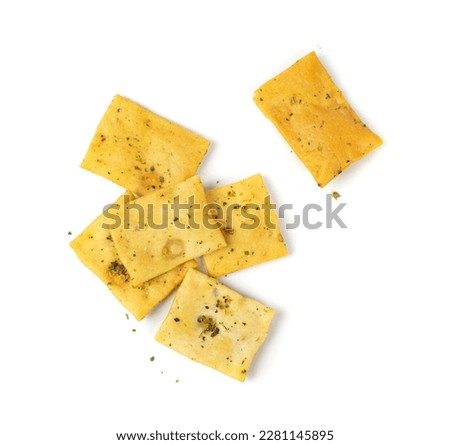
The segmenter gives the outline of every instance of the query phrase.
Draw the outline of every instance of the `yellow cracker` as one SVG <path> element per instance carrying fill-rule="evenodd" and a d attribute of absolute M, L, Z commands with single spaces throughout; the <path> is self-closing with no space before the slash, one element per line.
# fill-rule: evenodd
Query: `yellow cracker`
<path fill-rule="evenodd" d="M 319 60 L 315 53 L 312 52 L 266 83 L 255 92 L 254 99 L 259 108 L 274 124 L 314 177 L 319 186 L 323 187 L 335 177 L 365 155 L 382 144 L 382 140 L 363 123 L 352 109 Z"/>
<path fill-rule="evenodd" d="M 244 381 L 253 358 L 266 337 L 275 311 L 252 299 L 243 296 L 214 279 L 194 270 L 189 270 L 177 292 L 168 314 L 156 336 L 156 340 L 193 360 L 215 369 L 240 381 Z"/>
<path fill-rule="evenodd" d="M 184 180 L 194 175 L 208 149 L 210 142 L 198 135 L 153 113 L 137 104 L 121 96 L 116 95 L 102 119 L 99 125 L 81 166 L 86 169 L 110 180 L 139 195 L 144 195 L 150 191 L 172 185 Z"/>
<path fill-rule="evenodd" d="M 110 213 L 120 220 L 120 225 L 112 229 L 111 233 L 121 260 L 130 274 L 133 284 L 138 285 L 161 274 L 166 272 L 187 261 L 223 247 L 227 244 L 219 228 L 207 228 L 203 223 L 203 208 L 205 204 L 205 194 L 200 179 L 196 176 L 174 186 L 161 190 L 152 192 Z M 187 206 L 183 210 L 180 206 Z M 180 205 L 175 204 L 177 200 Z M 178 208 L 177 212 L 174 207 Z"/>
<path fill-rule="evenodd" d="M 209 275 L 216 277 L 273 259 L 287 255 L 288 251 L 281 235 L 275 209 L 270 209 L 270 198 L 262 177 L 258 174 L 236 183 L 207 191 L 206 196 L 208 202 L 217 204 L 218 208 L 214 212 L 222 214 L 217 216 L 226 240 L 227 246 L 202 257 Z"/>
<path fill-rule="evenodd" d="M 126 268 L 121 263 L 109 230 L 101 227 L 107 220 L 104 215 L 100 215 L 76 238 L 71 242 L 71 246 L 81 261 L 104 282 L 115 296 L 122 304 L 137 320 L 141 320 L 158 304 L 164 299 L 180 284 L 188 269 L 197 267 L 197 262 L 189 261 L 164 274 L 144 283 L 138 287 L 132 287 Z M 123 202 L 123 196 L 116 203 Z"/>

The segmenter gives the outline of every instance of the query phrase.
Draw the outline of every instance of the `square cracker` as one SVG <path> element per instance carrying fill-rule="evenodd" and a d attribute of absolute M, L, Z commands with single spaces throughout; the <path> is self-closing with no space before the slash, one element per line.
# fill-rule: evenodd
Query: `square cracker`
<path fill-rule="evenodd" d="M 116 95 L 103 117 L 98 127 L 83 161 L 81 167 L 108 179 L 139 195 L 144 195 L 150 191 L 172 185 L 182 181 L 194 175 L 208 149 L 210 142 L 202 137 L 182 127 L 159 116 L 120 95 Z"/>
<path fill-rule="evenodd" d="M 180 265 L 168 272 L 142 284 L 141 286 L 133 287 L 126 269 L 121 263 L 109 230 L 102 227 L 107 219 L 103 214 L 98 217 L 76 238 L 70 244 L 80 260 L 95 274 L 104 282 L 119 301 L 138 321 L 144 318 L 152 309 L 169 295 L 180 283 L 189 269 L 197 267 L 197 263 L 193 260 Z M 122 202 L 125 194 L 117 202 Z"/>
<path fill-rule="evenodd" d="M 204 263 L 209 275 L 217 277 L 273 259 L 285 256 L 288 252 L 279 228 L 279 224 L 275 209 L 269 209 L 270 197 L 261 175 L 257 174 L 244 180 L 205 192 L 208 203 L 214 203 L 218 206 L 214 213 L 222 213 L 217 216 L 228 246 L 203 256 Z"/>
<path fill-rule="evenodd" d="M 195 176 L 174 186 L 165 189 L 152 192 L 128 204 L 111 209 L 110 213 L 119 223 L 112 226 L 111 234 L 121 260 L 128 271 L 133 285 L 138 285 L 168 271 L 185 262 L 225 246 L 226 242 L 219 228 L 215 227 L 208 228 L 204 225 L 203 214 L 203 208 L 206 202 L 205 193 L 199 177 Z"/>
<path fill-rule="evenodd" d="M 320 187 L 324 187 L 331 180 L 365 155 L 382 144 L 382 140 L 363 123 L 352 109 L 319 60 L 315 53 L 311 52 L 286 70 L 264 84 L 255 92 L 254 100 L 263 113 L 270 119 L 311 173 Z"/>
<path fill-rule="evenodd" d="M 156 336 L 156 340 L 193 360 L 215 369 L 240 381 L 244 381 L 253 358 L 266 337 L 275 311 L 255 300 L 243 296 L 214 279 L 194 270 L 189 270 L 186 276 L 178 290 L 168 313 Z"/>

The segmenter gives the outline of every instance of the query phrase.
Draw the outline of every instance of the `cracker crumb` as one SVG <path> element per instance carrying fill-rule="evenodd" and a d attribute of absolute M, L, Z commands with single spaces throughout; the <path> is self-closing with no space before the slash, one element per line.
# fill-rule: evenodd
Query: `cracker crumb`
<path fill-rule="evenodd" d="M 332 197 L 336 200 L 338 200 L 341 196 L 337 191 L 333 191 L 332 193 Z"/>
<path fill-rule="evenodd" d="M 155 356 L 151 356 L 150 359 L 151 363 L 152 362 L 155 360 Z"/>

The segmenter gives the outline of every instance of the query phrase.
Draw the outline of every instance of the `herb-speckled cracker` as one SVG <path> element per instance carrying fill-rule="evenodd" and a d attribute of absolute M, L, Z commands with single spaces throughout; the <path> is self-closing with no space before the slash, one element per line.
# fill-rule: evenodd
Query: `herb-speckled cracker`
<path fill-rule="evenodd" d="M 110 180 L 139 195 L 145 195 L 150 191 L 172 185 L 184 180 L 194 175 L 208 149 L 210 142 L 198 135 L 157 115 L 135 103 L 117 94 L 108 108 L 99 125 L 81 166 L 86 169 Z"/>
<path fill-rule="evenodd" d="M 319 60 L 315 53 L 312 52 L 263 85 L 255 92 L 254 99 L 259 108 L 275 125 L 314 177 L 318 185 L 322 187 L 363 156 L 382 144 L 382 140 L 363 123 L 352 109 Z"/>
<path fill-rule="evenodd" d="M 120 259 L 127 269 L 133 284 L 138 285 L 161 274 L 166 272 L 187 261 L 223 247 L 227 244 L 219 228 L 207 228 L 203 223 L 203 208 L 206 202 L 205 194 L 200 178 L 196 176 L 174 186 L 153 192 L 109 212 L 120 218 L 120 224 L 115 228 L 111 228 L 111 234 L 116 246 Z"/>
<path fill-rule="evenodd" d="M 139 321 L 143 318 L 159 303 L 164 299 L 180 284 L 188 269 L 198 266 L 194 260 L 185 263 L 164 274 L 144 283 L 136 288 L 132 286 L 126 269 L 120 260 L 109 230 L 101 227 L 108 220 L 104 215 L 100 215 L 76 238 L 71 242 L 71 246 L 81 261 L 104 282 L 115 296 L 130 313 Z M 121 204 L 125 194 L 116 202 Z M 133 199 L 128 193 L 128 198 Z"/>
<path fill-rule="evenodd" d="M 279 229 L 279 224 L 275 210 L 269 208 L 270 202 L 269 194 L 265 186 L 262 176 L 258 174 L 236 183 L 207 191 L 206 196 L 208 203 L 216 203 L 218 207 L 215 213 L 223 213 L 217 216 L 224 235 L 227 242 L 227 246 L 203 257 L 205 265 L 209 275 L 216 277 L 273 259 L 285 256 L 288 252 Z"/>
<path fill-rule="evenodd" d="M 156 340 L 193 360 L 208 366 L 239 380 L 244 381 L 253 358 L 266 337 L 274 314 L 274 310 L 252 299 L 244 297 L 216 280 L 197 271 L 190 269 L 177 292 L 168 314 L 156 336 Z"/>

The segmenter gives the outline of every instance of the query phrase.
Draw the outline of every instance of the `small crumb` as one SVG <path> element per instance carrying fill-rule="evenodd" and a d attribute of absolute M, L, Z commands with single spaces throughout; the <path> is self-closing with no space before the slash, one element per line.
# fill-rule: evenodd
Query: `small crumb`
<path fill-rule="evenodd" d="M 177 317 L 175 318 L 174 319 L 175 322 L 179 322 L 181 320 Z"/>
<path fill-rule="evenodd" d="M 178 378 L 175 382 L 175 383 L 179 383 L 179 382 Z"/>
<path fill-rule="evenodd" d="M 136 328 L 135 330 L 133 327 L 132 332 L 136 332 Z"/>
<path fill-rule="evenodd" d="M 333 191 L 332 193 L 332 197 L 336 200 L 338 200 L 341 196 L 337 191 Z"/>
<path fill-rule="evenodd" d="M 72 232 L 70 231 L 69 230 L 68 235 L 72 235 Z"/>
<path fill-rule="evenodd" d="M 151 356 L 150 359 L 151 363 L 152 362 L 155 360 L 155 356 Z"/>
<path fill-rule="evenodd" d="M 218 185 L 220 181 L 218 180 L 216 182 Z"/>
<path fill-rule="evenodd" d="M 129 319 L 129 314 L 127 313 L 125 313 L 125 316 L 128 321 Z"/>

